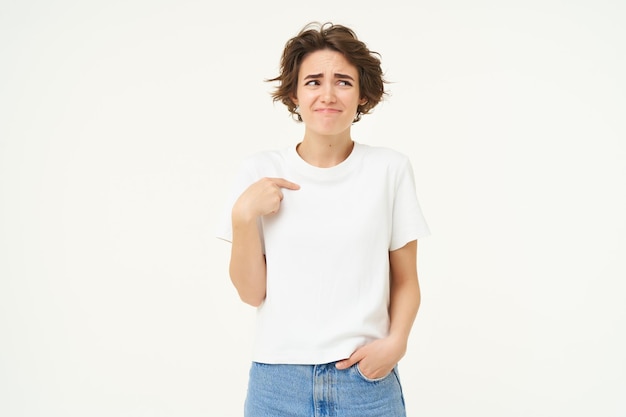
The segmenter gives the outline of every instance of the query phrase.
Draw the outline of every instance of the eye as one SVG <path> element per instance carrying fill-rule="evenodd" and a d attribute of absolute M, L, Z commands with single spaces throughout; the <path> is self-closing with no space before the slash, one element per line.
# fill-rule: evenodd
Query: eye
<path fill-rule="evenodd" d="M 319 85 L 319 81 L 315 80 L 311 80 L 307 82 L 306 81 L 305 86 L 315 86 Z"/>
<path fill-rule="evenodd" d="M 340 86 L 352 86 L 352 83 L 350 81 L 346 80 L 339 80 L 338 83 Z"/>

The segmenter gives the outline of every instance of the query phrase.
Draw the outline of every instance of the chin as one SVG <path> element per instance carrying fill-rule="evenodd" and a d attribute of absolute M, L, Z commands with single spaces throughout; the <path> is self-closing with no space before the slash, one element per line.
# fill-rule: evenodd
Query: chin
<path fill-rule="evenodd" d="M 319 125 L 311 129 L 312 130 L 321 135 L 331 136 L 332 135 L 337 135 L 345 132 L 350 130 L 351 123 L 347 125 L 341 125 L 333 124 L 332 126 L 328 125 L 320 126 Z"/>

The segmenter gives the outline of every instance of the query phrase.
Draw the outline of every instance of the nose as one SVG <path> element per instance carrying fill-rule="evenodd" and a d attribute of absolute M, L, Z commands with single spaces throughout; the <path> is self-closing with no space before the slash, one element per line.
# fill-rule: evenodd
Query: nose
<path fill-rule="evenodd" d="M 335 97 L 334 85 L 331 84 L 333 83 L 327 83 L 324 87 L 323 92 L 322 90 L 321 98 L 322 102 L 327 103 L 331 103 L 335 101 L 336 95 Z"/>

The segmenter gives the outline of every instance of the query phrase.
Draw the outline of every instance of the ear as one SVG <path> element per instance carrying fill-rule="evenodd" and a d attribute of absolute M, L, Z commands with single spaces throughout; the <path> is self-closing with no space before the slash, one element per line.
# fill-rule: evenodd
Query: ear
<path fill-rule="evenodd" d="M 366 104 L 368 101 L 368 99 L 364 97 L 365 98 L 361 98 L 360 102 L 359 100 L 359 105 L 361 105 L 361 106 Z"/>
<path fill-rule="evenodd" d="M 297 106 L 299 105 L 297 97 L 294 95 L 290 95 L 290 98 L 295 105 Z"/>

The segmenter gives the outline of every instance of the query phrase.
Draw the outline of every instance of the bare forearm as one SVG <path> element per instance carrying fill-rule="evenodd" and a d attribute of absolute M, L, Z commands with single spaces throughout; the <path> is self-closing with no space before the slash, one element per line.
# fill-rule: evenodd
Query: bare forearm
<path fill-rule="evenodd" d="M 256 223 L 256 219 L 247 220 L 237 219 L 234 215 L 233 222 L 233 234 L 230 264 L 230 274 L 231 280 L 236 288 L 242 301 L 254 306 L 259 306 L 265 297 L 266 287 L 266 266 L 261 244 L 258 228 Z"/>
<path fill-rule="evenodd" d="M 390 304 L 389 308 L 390 322 L 389 336 L 397 342 L 404 352 L 408 341 L 409 335 L 418 311 L 421 299 L 417 270 L 417 241 L 412 241 L 400 249 L 390 253 L 391 278 L 390 283 Z"/>
<path fill-rule="evenodd" d="M 390 324 L 389 337 L 395 339 L 403 348 L 403 352 L 406 348 L 407 342 L 420 305 L 421 296 L 417 278 L 413 279 L 406 279 L 399 282 L 392 282 L 390 290 L 390 305 L 389 309 L 390 319 Z"/>
<path fill-rule="evenodd" d="M 300 188 L 298 185 L 282 178 L 262 178 L 248 187 L 240 196 L 234 204 L 232 212 L 232 226 L 233 234 L 230 265 L 230 273 L 231 279 L 237 290 L 242 301 L 254 306 L 260 305 L 265 298 L 266 290 L 266 267 L 257 220 L 263 216 L 274 214 L 279 210 L 283 195 L 281 189 L 296 190 Z"/>

